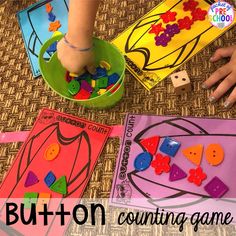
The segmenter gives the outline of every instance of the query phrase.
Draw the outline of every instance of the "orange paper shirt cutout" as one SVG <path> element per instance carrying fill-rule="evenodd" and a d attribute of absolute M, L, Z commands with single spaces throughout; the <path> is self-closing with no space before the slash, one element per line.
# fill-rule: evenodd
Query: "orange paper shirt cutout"
<path fill-rule="evenodd" d="M 193 163 L 198 166 L 200 165 L 202 159 L 203 149 L 203 145 L 201 144 L 187 148 L 182 151 L 183 155 L 187 158 Z"/>

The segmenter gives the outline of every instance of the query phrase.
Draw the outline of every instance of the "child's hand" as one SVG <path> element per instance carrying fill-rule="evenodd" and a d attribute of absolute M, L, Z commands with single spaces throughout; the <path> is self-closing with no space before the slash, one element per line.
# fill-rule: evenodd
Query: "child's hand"
<path fill-rule="evenodd" d="M 92 74 L 95 74 L 94 55 L 92 50 L 82 52 L 71 47 L 72 46 L 81 49 L 91 48 L 93 45 L 93 35 L 94 25 L 96 14 L 99 4 L 100 0 L 70 0 L 69 3 L 68 26 L 68 31 L 66 35 L 67 43 L 63 39 L 58 43 L 57 48 L 58 58 L 63 66 L 70 72 L 78 74 L 85 69 Z"/>
<path fill-rule="evenodd" d="M 221 67 L 217 70 L 207 79 L 203 85 L 203 88 L 207 89 L 211 87 L 217 82 L 223 79 L 223 80 L 217 88 L 211 95 L 209 99 L 211 101 L 209 102 L 214 102 L 218 100 L 221 97 L 231 88 L 236 85 L 236 45 L 230 47 L 218 49 L 210 60 L 211 62 L 215 62 L 222 58 L 229 57 L 231 57 L 230 61 L 225 65 Z M 236 86 L 224 104 L 224 108 L 229 108 L 233 106 L 233 105 L 236 101 Z"/>
<path fill-rule="evenodd" d="M 94 74 L 95 72 L 94 55 L 92 50 L 84 52 L 81 52 L 74 49 L 65 44 L 66 43 L 62 40 L 58 43 L 57 48 L 57 52 L 58 58 L 65 69 L 66 69 L 70 72 L 78 74 L 84 70 L 82 69 L 86 69 L 89 73 Z"/>

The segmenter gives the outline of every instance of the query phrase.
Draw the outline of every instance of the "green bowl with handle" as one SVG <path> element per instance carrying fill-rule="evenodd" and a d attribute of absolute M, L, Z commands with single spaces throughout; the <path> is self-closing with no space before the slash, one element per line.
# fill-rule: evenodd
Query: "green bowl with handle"
<path fill-rule="evenodd" d="M 55 42 L 60 40 L 64 35 L 58 35 L 51 38 L 44 43 L 40 51 L 39 56 L 39 65 L 41 73 L 44 79 L 51 89 L 61 96 L 67 99 L 75 102 L 86 107 L 93 108 L 108 108 L 115 105 L 121 99 L 124 92 L 125 65 L 125 60 L 123 56 L 117 48 L 109 42 L 95 38 L 93 39 L 94 41 L 95 62 L 97 66 L 101 60 L 106 60 L 111 66 L 111 70 L 107 72 L 109 75 L 115 73 L 119 74 L 120 76 L 119 80 L 116 83 L 111 89 L 103 94 L 93 98 L 85 100 L 78 100 L 73 98 L 68 91 L 68 84 L 65 79 L 65 75 L 66 71 L 61 64 L 57 57 L 56 51 L 51 57 L 49 61 L 44 59 L 44 55 L 48 47 Z M 111 93 L 115 88 L 117 88 L 115 92 Z"/>

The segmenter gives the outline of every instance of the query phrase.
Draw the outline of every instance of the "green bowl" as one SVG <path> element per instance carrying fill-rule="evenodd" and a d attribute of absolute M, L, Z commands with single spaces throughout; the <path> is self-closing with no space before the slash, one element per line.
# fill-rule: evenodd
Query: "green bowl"
<path fill-rule="evenodd" d="M 44 60 L 44 55 L 48 47 L 53 43 L 61 39 L 64 35 L 58 35 L 45 42 L 40 51 L 39 56 L 39 65 L 42 75 L 44 79 L 51 89 L 61 96 L 65 98 L 75 102 L 86 107 L 95 108 L 106 108 L 110 107 L 114 105 L 121 99 L 124 92 L 125 63 L 125 59 L 118 49 L 113 45 L 105 41 L 95 38 L 94 39 L 94 49 L 96 57 L 95 60 L 97 66 L 101 60 L 107 61 L 112 67 L 108 74 L 117 73 L 120 75 L 120 78 L 111 90 L 119 86 L 119 88 L 113 93 L 108 91 L 101 95 L 90 99 L 84 100 L 79 100 L 75 99 L 69 94 L 68 89 L 68 84 L 65 79 L 65 75 L 66 71 L 62 66 L 57 57 L 57 53 L 53 54 L 49 61 Z"/>

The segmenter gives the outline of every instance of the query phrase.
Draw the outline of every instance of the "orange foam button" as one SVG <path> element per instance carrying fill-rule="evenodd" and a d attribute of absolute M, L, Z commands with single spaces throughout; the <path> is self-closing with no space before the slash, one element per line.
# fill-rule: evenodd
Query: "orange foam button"
<path fill-rule="evenodd" d="M 216 166 L 222 163 L 224 159 L 224 151 L 221 145 L 219 144 L 211 144 L 207 147 L 206 152 L 206 159 L 210 165 Z"/>
<path fill-rule="evenodd" d="M 53 8 L 50 3 L 47 3 L 46 6 L 46 12 L 49 13 L 53 10 Z"/>
<path fill-rule="evenodd" d="M 49 31 L 54 32 L 58 30 L 61 26 L 60 21 L 56 20 L 58 21 L 52 22 L 51 22 L 49 27 Z"/>
<path fill-rule="evenodd" d="M 146 151 L 153 155 L 155 155 L 157 150 L 158 144 L 159 146 L 160 137 L 158 136 L 153 136 L 155 137 L 146 138 L 148 139 L 143 139 L 140 141 L 141 145 L 145 148 Z"/>
<path fill-rule="evenodd" d="M 47 204 L 48 206 L 51 197 L 50 193 L 40 193 L 38 197 L 38 201 L 36 206 L 36 210 L 39 211 L 43 211 L 44 209 L 44 204 Z"/>
<path fill-rule="evenodd" d="M 44 156 L 45 159 L 49 161 L 54 160 L 58 155 L 60 151 L 60 147 L 58 143 L 54 143 L 54 144 L 49 145 L 45 151 Z"/>
<path fill-rule="evenodd" d="M 187 148 L 182 151 L 183 155 L 187 158 L 193 163 L 198 166 L 200 165 L 202 159 L 203 149 L 203 145 L 201 144 Z"/>

